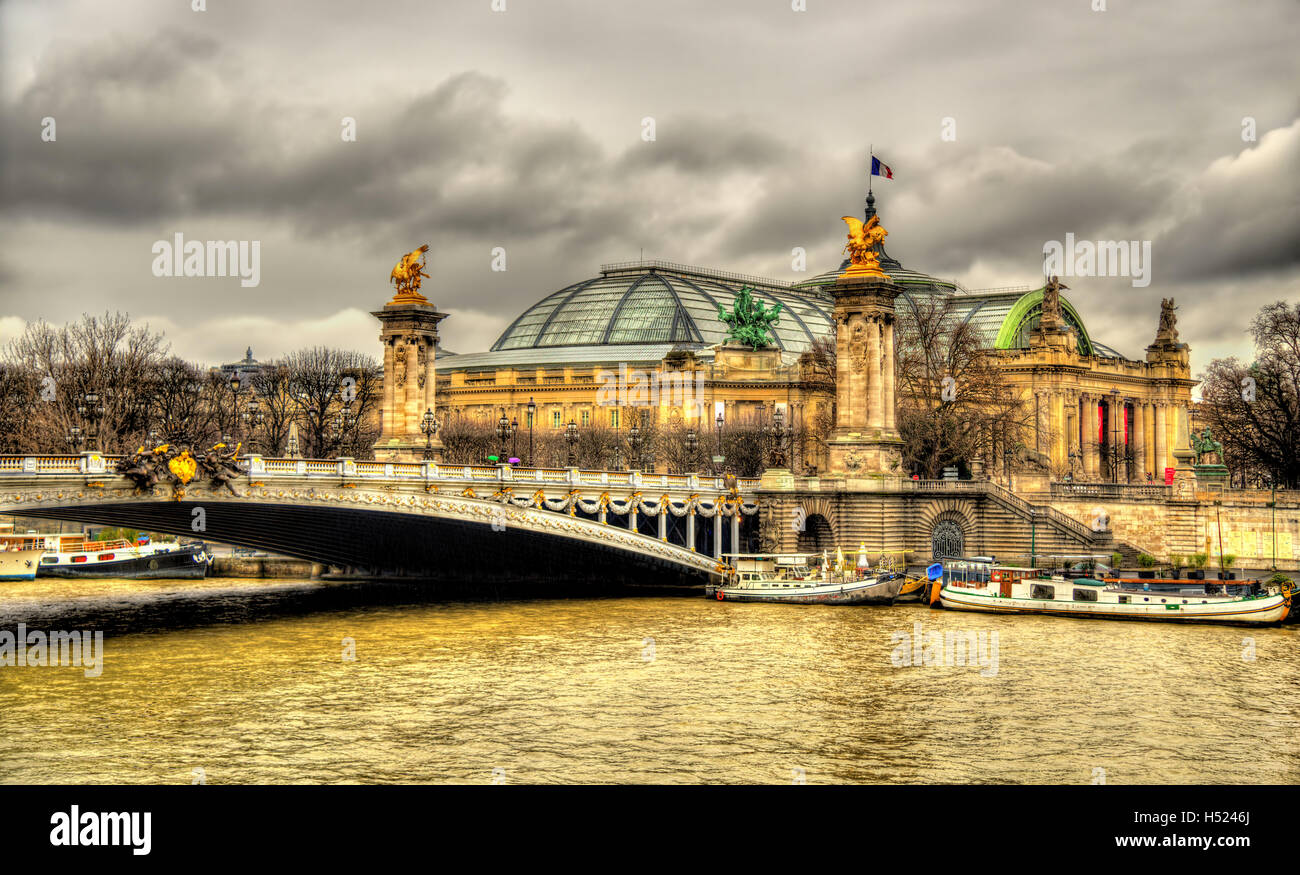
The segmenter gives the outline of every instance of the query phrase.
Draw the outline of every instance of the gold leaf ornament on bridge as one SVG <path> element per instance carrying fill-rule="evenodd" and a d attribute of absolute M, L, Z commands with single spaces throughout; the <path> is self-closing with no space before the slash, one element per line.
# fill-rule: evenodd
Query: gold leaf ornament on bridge
<path fill-rule="evenodd" d="M 390 273 L 390 281 L 396 285 L 396 293 L 391 303 L 413 303 L 426 305 L 430 302 L 419 291 L 422 277 L 428 278 L 428 274 L 423 272 L 426 262 L 426 255 L 430 245 L 424 244 L 415 250 L 404 255 Z"/>
<path fill-rule="evenodd" d="M 872 216 L 866 223 L 851 216 L 845 216 L 841 218 L 848 226 L 848 240 L 844 250 L 850 257 L 850 267 L 839 276 L 844 277 L 862 276 L 889 279 L 888 275 L 881 271 L 877 249 L 889 232 L 880 224 L 878 216 Z"/>
<path fill-rule="evenodd" d="M 181 484 L 188 484 L 194 477 L 197 470 L 197 460 L 186 450 L 180 454 L 168 461 L 168 468 Z"/>

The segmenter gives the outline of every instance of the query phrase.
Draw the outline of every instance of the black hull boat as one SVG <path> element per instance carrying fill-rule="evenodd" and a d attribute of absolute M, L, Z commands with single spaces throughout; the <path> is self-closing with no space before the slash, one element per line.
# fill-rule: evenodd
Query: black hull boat
<path fill-rule="evenodd" d="M 187 545 L 172 549 L 120 548 L 109 551 L 48 554 L 40 561 L 37 576 L 72 578 L 190 579 L 203 579 L 207 574 L 213 558 L 202 545 Z"/>

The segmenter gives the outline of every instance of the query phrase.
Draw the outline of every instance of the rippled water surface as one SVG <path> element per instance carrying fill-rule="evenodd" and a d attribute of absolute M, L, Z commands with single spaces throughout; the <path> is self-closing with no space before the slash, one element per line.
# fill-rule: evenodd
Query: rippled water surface
<path fill-rule="evenodd" d="M 12 783 L 190 783 L 199 768 L 208 783 L 416 782 L 429 783 L 789 782 L 801 774 L 808 783 L 1022 782 L 1089 783 L 1104 774 L 1107 783 L 1300 783 L 1300 635 L 1295 627 L 1248 629 L 961 614 L 906 605 L 883 609 L 722 604 L 693 596 L 642 595 L 580 600 L 438 601 L 418 585 L 345 584 L 304 581 L 41 581 L 0 584 L 0 628 L 106 629 L 104 671 L 97 679 L 67 667 L 0 667 L 0 781 Z M 924 632 L 997 632 L 997 667 L 900 666 L 899 636 L 915 634 L 917 622 Z M 355 641 L 356 661 L 343 659 L 347 638 Z"/>

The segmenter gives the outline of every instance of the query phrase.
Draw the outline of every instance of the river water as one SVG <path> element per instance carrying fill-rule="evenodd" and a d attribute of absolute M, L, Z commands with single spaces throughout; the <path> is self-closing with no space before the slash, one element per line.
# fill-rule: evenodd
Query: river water
<path fill-rule="evenodd" d="M 964 614 L 902 604 L 891 608 L 752 605 L 659 593 L 581 599 L 474 601 L 442 599 L 420 584 L 364 584 L 311 581 L 38 581 L 0 584 L 0 629 L 104 630 L 103 674 L 65 666 L 0 666 L 0 781 L 8 783 L 739 783 L 1300 783 L 1300 628 L 1227 628 Z M 975 633 L 983 665 L 965 665 L 932 644 L 932 633 Z"/>

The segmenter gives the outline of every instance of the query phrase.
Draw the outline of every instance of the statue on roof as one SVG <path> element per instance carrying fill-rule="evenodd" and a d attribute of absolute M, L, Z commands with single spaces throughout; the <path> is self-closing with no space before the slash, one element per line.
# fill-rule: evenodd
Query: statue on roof
<path fill-rule="evenodd" d="M 880 267 L 879 255 L 876 250 L 888 233 L 886 229 L 881 225 L 878 217 L 873 215 L 866 223 L 851 216 L 845 216 L 841 218 L 848 226 L 848 240 L 844 250 L 850 257 L 850 267 L 840 276 L 868 276 L 888 279 L 888 275 L 883 272 Z"/>
<path fill-rule="evenodd" d="M 425 256 L 429 248 L 427 243 L 417 249 L 404 255 L 390 273 L 390 281 L 396 285 L 397 290 L 392 302 L 399 303 L 414 303 L 429 304 L 428 300 L 419 293 L 421 277 L 428 278 L 428 274 L 422 272 L 426 264 Z"/>
<path fill-rule="evenodd" d="M 780 303 L 769 309 L 760 301 L 754 298 L 751 288 L 746 285 L 737 292 L 733 301 L 732 312 L 726 312 L 720 303 L 718 307 L 718 318 L 728 326 L 726 337 L 728 341 L 734 341 L 741 345 L 746 345 L 756 350 L 772 345 L 770 334 L 778 320 L 782 307 Z"/>
<path fill-rule="evenodd" d="M 1176 328 L 1175 303 L 1174 298 L 1162 299 L 1160 319 L 1156 336 L 1156 343 L 1162 343 L 1176 344 L 1180 341 Z"/>
<path fill-rule="evenodd" d="M 1061 283 L 1056 275 L 1052 275 L 1044 286 L 1039 327 L 1042 331 L 1060 331 L 1064 326 L 1064 321 L 1060 299 L 1060 289 L 1069 289 L 1069 287 Z"/>

